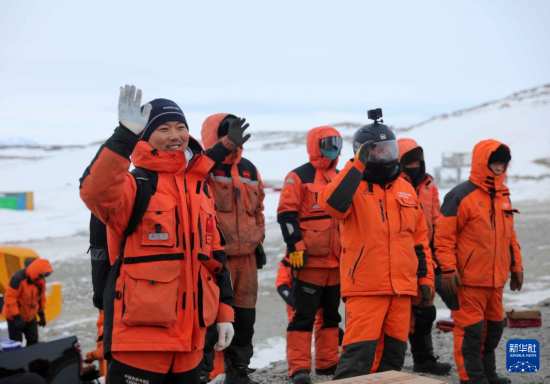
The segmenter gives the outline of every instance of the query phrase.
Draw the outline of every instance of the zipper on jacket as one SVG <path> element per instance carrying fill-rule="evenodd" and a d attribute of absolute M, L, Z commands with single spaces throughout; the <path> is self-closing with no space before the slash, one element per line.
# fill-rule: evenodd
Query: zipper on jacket
<path fill-rule="evenodd" d="M 462 269 L 463 275 L 465 270 L 465 269 L 469 262 L 475 250 L 475 249 L 471 251 L 470 255 L 469 255 L 465 264 L 463 268 Z"/>
<path fill-rule="evenodd" d="M 491 206 L 492 210 L 490 211 L 491 229 L 494 230 L 496 229 L 495 220 L 495 212 L 494 197 L 495 196 L 491 195 Z"/>
<path fill-rule="evenodd" d="M 352 283 L 354 283 L 354 274 L 358 264 L 362 256 L 363 251 L 364 249 L 364 245 L 361 249 L 360 253 L 354 264 L 353 268 L 352 269 L 350 268 L 348 275 L 350 275 L 352 279 Z"/>
<path fill-rule="evenodd" d="M 492 230 L 494 231 L 493 238 L 494 244 L 493 265 L 493 286 L 495 283 L 496 274 L 495 272 L 497 261 L 496 263 L 497 253 L 497 246 L 496 219 L 495 215 L 496 216 L 494 200 L 495 200 L 495 196 L 492 192 L 491 195 L 491 203 L 492 207 L 491 216 L 491 222 Z"/>
<path fill-rule="evenodd" d="M 179 217 L 177 204 L 175 208 L 176 222 L 176 247 L 179 247 L 180 240 L 179 237 L 179 224 L 180 222 Z"/>
<path fill-rule="evenodd" d="M 382 222 L 385 222 L 385 214 L 383 206 L 383 203 L 381 199 L 379 199 L 379 203 L 381 212 Z"/>
<path fill-rule="evenodd" d="M 203 247 L 203 239 L 202 232 L 201 219 L 200 214 L 199 212 L 198 223 L 199 239 L 199 243 L 201 250 Z"/>

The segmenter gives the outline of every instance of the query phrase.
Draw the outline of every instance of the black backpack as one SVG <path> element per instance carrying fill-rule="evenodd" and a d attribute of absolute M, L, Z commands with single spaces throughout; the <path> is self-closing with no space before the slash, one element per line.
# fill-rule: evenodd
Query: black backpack
<path fill-rule="evenodd" d="M 103 296 L 107 280 L 111 267 L 107 247 L 107 240 L 106 225 L 93 214 L 91 214 L 90 225 L 90 246 L 88 251 L 91 258 L 91 268 L 93 292 L 93 303 L 96 308 L 103 309 Z M 135 179 L 137 187 L 135 201 L 132 213 L 121 244 L 121 256 L 128 236 L 135 232 L 145 213 L 149 204 L 151 197 L 156 191 L 156 187 L 158 179 L 158 175 L 154 172 L 141 168 L 135 168 L 131 173 Z"/>

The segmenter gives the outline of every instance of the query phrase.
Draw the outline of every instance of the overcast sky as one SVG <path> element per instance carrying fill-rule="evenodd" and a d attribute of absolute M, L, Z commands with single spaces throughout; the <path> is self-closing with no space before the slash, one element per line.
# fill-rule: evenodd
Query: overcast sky
<path fill-rule="evenodd" d="M 436 115 L 506 96 L 510 93 L 550 82 L 550 1 L 463 1 L 196 1 L 55 1 L 45 2 L 3 1 L 0 7 L 0 139 L 19 136 L 33 139 L 40 143 L 83 143 L 108 137 L 117 122 L 118 86 L 129 83 L 142 87 L 146 101 L 161 96 L 175 100 L 188 116 L 192 134 L 199 136 L 201 122 L 210 114 L 223 111 L 249 117 L 264 129 L 308 129 L 307 124 L 328 124 L 346 120 L 366 122 L 366 109 L 383 107 L 387 123 L 403 126 Z"/>

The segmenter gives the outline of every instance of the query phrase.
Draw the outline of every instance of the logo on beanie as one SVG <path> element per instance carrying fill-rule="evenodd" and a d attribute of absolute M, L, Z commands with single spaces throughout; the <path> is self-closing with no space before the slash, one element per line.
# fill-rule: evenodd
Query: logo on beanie
<path fill-rule="evenodd" d="M 385 134 L 381 134 L 380 137 L 381 140 L 385 140 L 386 139 L 386 135 Z"/>
<path fill-rule="evenodd" d="M 506 346 L 507 350 L 506 361 L 507 371 L 514 373 L 521 373 L 538 372 L 540 368 L 540 345 L 538 341 L 534 339 L 512 339 L 507 342 Z"/>
<path fill-rule="evenodd" d="M 164 106 L 163 109 L 174 109 L 180 111 L 180 109 L 174 106 Z"/>

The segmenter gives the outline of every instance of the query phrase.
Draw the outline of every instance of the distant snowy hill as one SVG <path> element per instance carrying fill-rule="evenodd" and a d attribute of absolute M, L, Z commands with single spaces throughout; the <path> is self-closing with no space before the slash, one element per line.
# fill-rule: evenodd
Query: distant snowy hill
<path fill-rule="evenodd" d="M 470 152 L 477 141 L 490 138 L 500 140 L 511 146 L 513 159 L 509 171 L 509 184 L 514 202 L 525 200 L 550 200 L 550 85 L 545 85 L 462 111 L 441 115 L 409 127 L 394 129 L 399 137 L 413 137 L 424 148 L 428 171 L 432 172 L 441 162 L 442 152 Z M 68 236 L 78 233 L 86 233 L 88 229 L 89 213 L 78 196 L 79 179 L 102 143 L 96 143 L 86 146 L 35 146 L 23 140 L 18 145 L 3 147 L 0 143 L 0 192 L 21 191 L 33 191 L 35 198 L 35 211 L 0 211 L 0 243 Z M 250 128 L 252 139 L 246 144 L 244 156 L 256 164 L 265 183 L 271 186 L 280 186 L 287 173 L 308 160 L 305 140 L 308 127 L 298 130 L 298 124 L 288 129 L 254 131 L 254 127 Z M 351 137 L 358 127 L 367 122 L 348 122 L 334 125 L 343 135 L 345 142 L 340 162 L 341 168 L 353 154 L 351 148 Z M 266 216 L 270 221 L 275 219 L 278 194 L 270 191 L 266 199 Z M 195 137 L 200 137 L 200 132 L 191 129 Z"/>
<path fill-rule="evenodd" d="M 6 138 L 0 138 L 0 147 L 22 146 L 37 146 L 38 144 L 37 142 L 31 139 L 19 137 L 8 137 Z"/>

